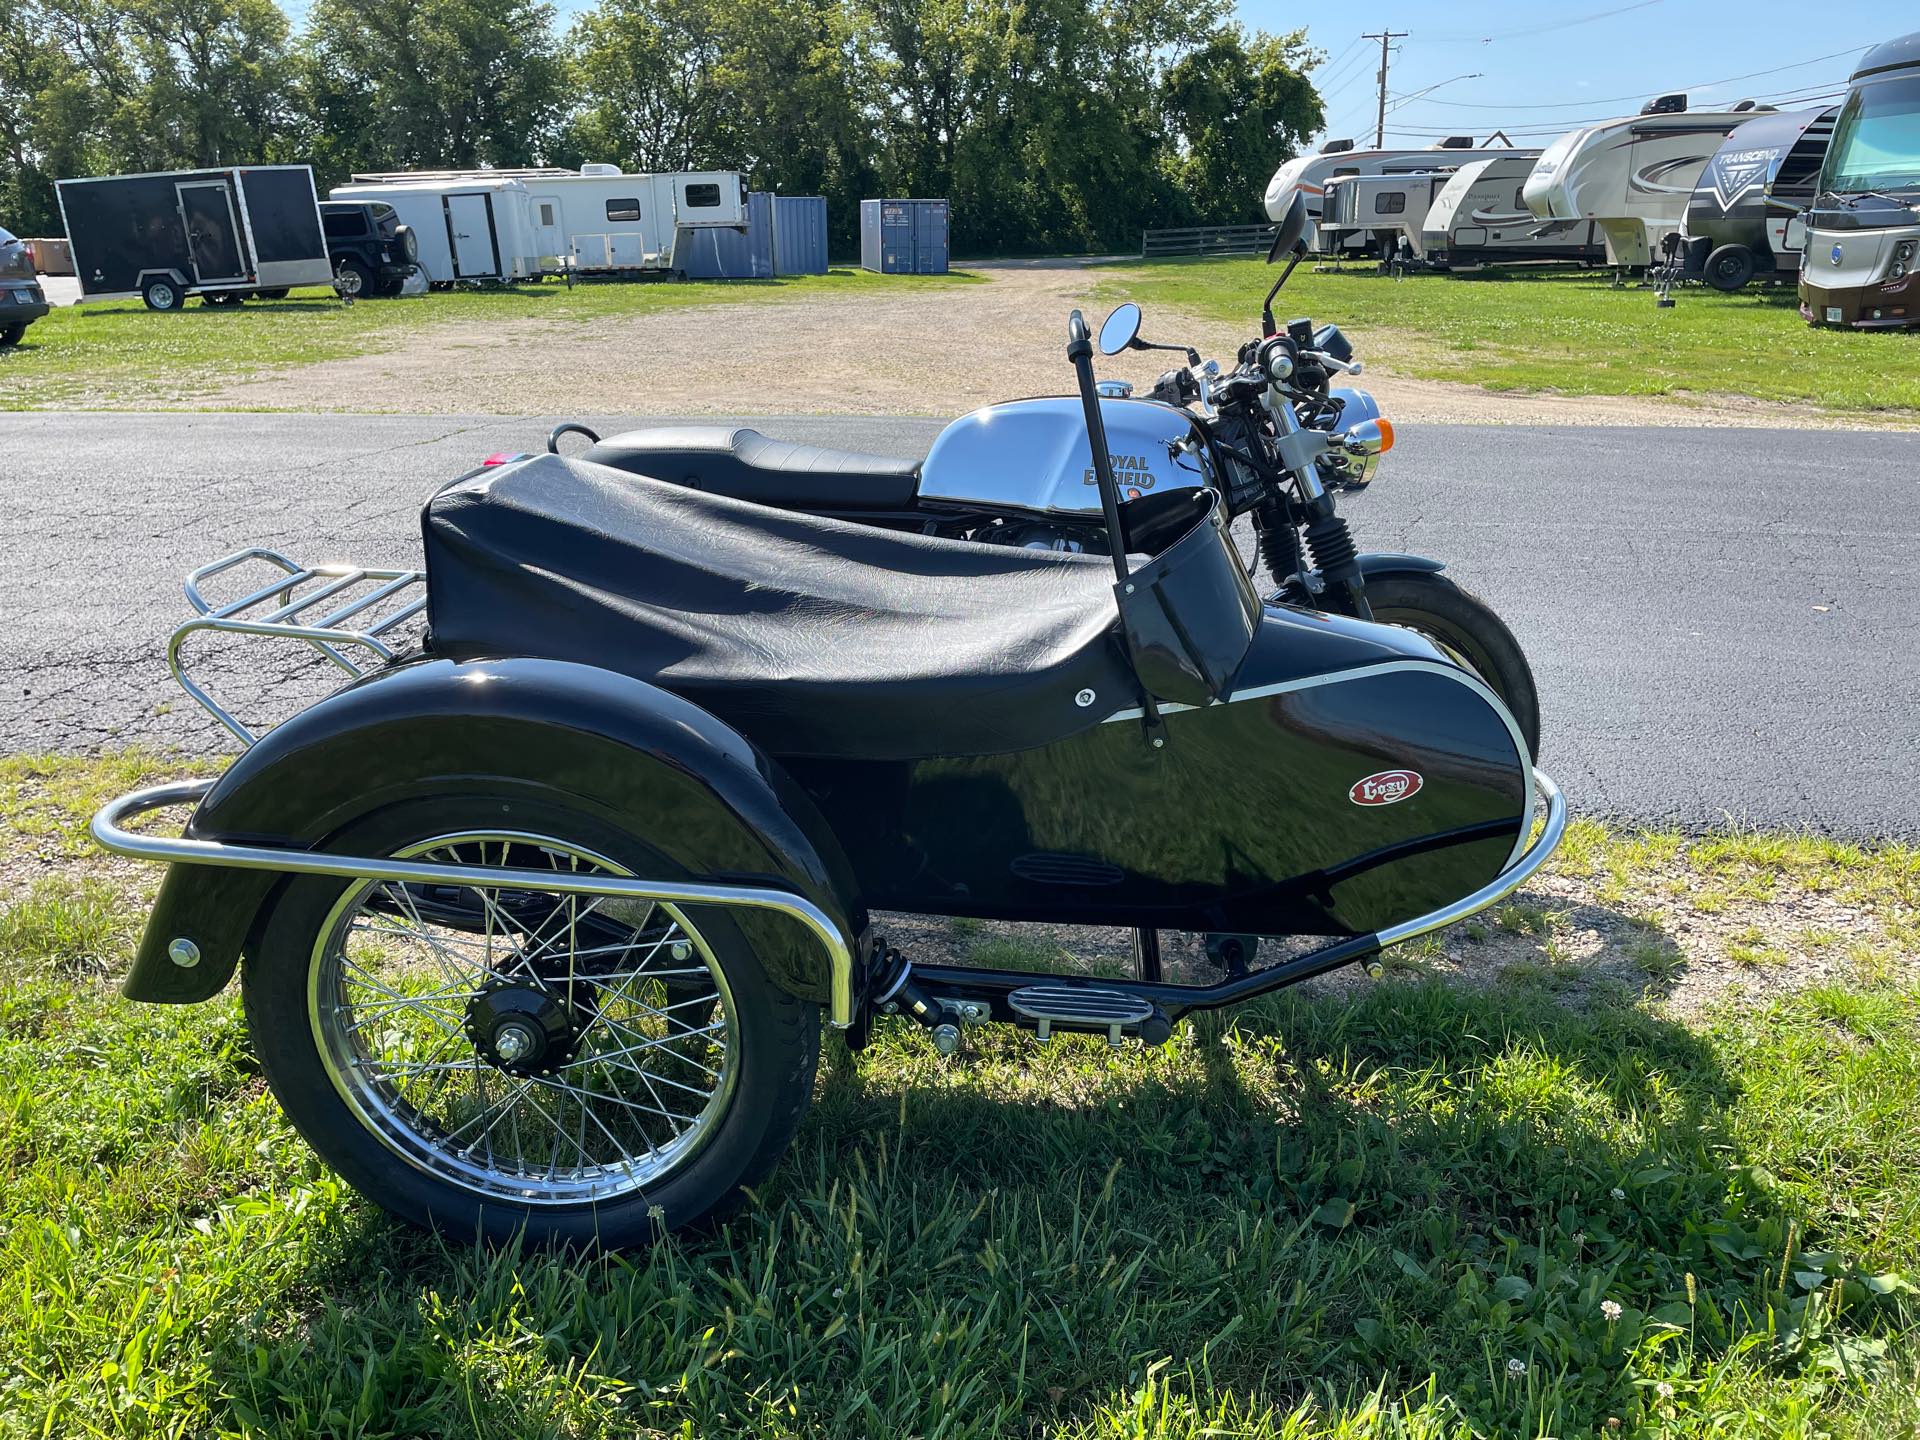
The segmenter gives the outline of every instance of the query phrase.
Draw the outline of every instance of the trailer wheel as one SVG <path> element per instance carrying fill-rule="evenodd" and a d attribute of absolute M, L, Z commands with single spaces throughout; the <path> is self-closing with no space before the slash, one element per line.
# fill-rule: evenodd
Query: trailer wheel
<path fill-rule="evenodd" d="M 1728 244 L 1715 249 L 1707 259 L 1703 273 L 1708 284 L 1719 291 L 1730 293 L 1741 290 L 1754 276 L 1756 267 L 1753 254 L 1747 247 L 1737 244 Z"/>
<path fill-rule="evenodd" d="M 291 292 L 286 286 L 269 289 L 264 289 L 256 292 L 256 298 L 269 301 L 285 300 Z"/>
<path fill-rule="evenodd" d="M 343 297 L 356 299 L 373 292 L 374 277 L 366 265 L 356 259 L 350 257 L 341 260 L 336 268 L 335 288 Z"/>
<path fill-rule="evenodd" d="M 0 327 L 0 348 L 9 348 L 18 344 L 23 337 L 27 327 L 25 322 L 18 322 Z"/>
<path fill-rule="evenodd" d="M 169 278 L 158 278 L 148 282 L 142 289 L 142 299 L 149 310 L 166 312 L 180 309 L 184 302 L 185 297 L 179 286 Z"/>
<path fill-rule="evenodd" d="M 204 305 L 215 308 L 238 308 L 247 298 L 243 292 L 231 291 L 203 296 Z"/>

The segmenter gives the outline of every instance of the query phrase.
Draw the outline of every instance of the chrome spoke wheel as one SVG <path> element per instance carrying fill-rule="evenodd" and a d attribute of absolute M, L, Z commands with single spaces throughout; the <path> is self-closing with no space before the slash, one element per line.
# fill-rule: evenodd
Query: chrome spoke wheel
<path fill-rule="evenodd" d="M 706 1144 L 727 1110 L 737 1073 L 735 1010 L 722 969 L 697 928 L 677 906 L 526 889 L 363 882 L 347 889 L 322 927 L 309 966 L 308 1009 L 319 1058 L 336 1090 L 361 1124 L 409 1165 L 477 1195 L 531 1205 L 571 1205 L 634 1195 L 679 1169 Z M 630 874 L 604 857 L 547 836 L 497 832 L 444 835 L 397 852 L 407 858 L 574 873 Z"/>

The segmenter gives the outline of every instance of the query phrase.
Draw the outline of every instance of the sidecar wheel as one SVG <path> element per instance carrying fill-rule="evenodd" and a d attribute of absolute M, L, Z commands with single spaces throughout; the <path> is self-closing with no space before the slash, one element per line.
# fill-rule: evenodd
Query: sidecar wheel
<path fill-rule="evenodd" d="M 1367 579 L 1365 592 L 1375 620 L 1416 630 L 1455 654 L 1500 697 L 1516 720 L 1533 760 L 1537 760 L 1540 746 L 1540 715 L 1538 695 L 1531 669 L 1519 642 L 1491 607 L 1441 574 L 1402 572 Z"/>
<path fill-rule="evenodd" d="M 243 971 L 243 997 L 255 1048 L 284 1111 L 322 1159 L 365 1196 L 402 1218 L 458 1239 L 627 1248 L 724 1213 L 779 1160 L 810 1103 L 819 1043 L 819 1009 L 778 989 L 727 912 L 543 892 L 299 877 L 284 888 Z M 561 807 L 475 798 L 407 803 L 348 828 L 334 849 L 530 868 L 646 875 L 671 873 L 644 843 Z"/>

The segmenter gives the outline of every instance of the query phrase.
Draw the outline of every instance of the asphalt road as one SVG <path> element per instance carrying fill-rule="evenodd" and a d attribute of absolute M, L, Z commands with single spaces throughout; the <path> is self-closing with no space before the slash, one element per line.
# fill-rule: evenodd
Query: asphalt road
<path fill-rule="evenodd" d="M 1375 487 L 1346 506 L 1364 548 L 1414 550 L 1446 559 L 1455 578 L 1493 602 L 1527 646 L 1543 694 L 1544 762 L 1583 813 L 1695 827 L 1738 821 L 1867 837 L 1920 838 L 1920 437 L 1899 434 L 1761 430 L 1408 426 Z M 417 564 L 417 506 L 433 487 L 496 449 L 538 448 L 548 421 L 345 416 L 0 415 L 0 496 L 8 541 L 0 574 L 0 750 L 84 750 L 133 740 L 210 752 L 232 745 L 167 679 L 161 644 L 185 612 L 178 580 L 193 565 L 252 543 L 305 558 Z M 807 417 L 756 421 L 774 435 L 857 448 L 923 453 L 940 422 Z M 239 701 L 278 681 L 283 669 L 239 649 L 208 670 Z"/>

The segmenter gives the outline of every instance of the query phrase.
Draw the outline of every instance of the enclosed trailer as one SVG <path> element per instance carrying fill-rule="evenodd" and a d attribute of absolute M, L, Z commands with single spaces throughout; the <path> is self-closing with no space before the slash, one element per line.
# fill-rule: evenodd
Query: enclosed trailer
<path fill-rule="evenodd" d="M 221 303 L 235 303 L 251 294 L 281 295 L 294 286 L 331 284 L 333 278 L 311 169 L 306 166 L 250 166 L 60 180 L 55 186 L 83 300 L 141 297 L 151 309 L 176 310 L 189 295 L 204 295 Z"/>
<path fill-rule="evenodd" d="M 1857 66 L 1837 116 L 1808 219 L 1806 255 L 1799 286 L 1802 316 L 1811 324 L 1873 329 L 1920 328 L 1920 291 L 1913 280 L 1920 253 L 1920 31 L 1869 49 Z"/>
<path fill-rule="evenodd" d="M 1595 221 L 1580 222 L 1570 227 L 1543 227 L 1527 207 L 1521 190 L 1541 151 L 1530 149 L 1463 165 L 1434 196 L 1414 251 L 1428 265 L 1453 269 L 1520 263 L 1551 262 L 1598 263 L 1604 259 L 1604 241 Z"/>
<path fill-rule="evenodd" d="M 1324 213 L 1325 191 L 1329 183 L 1349 177 L 1406 174 L 1462 165 L 1477 159 L 1495 157 L 1511 152 L 1511 145 L 1477 146 L 1470 135 L 1447 137 L 1433 146 L 1420 149 L 1357 149 L 1351 140 L 1330 140 L 1315 154 L 1293 158 L 1278 166 L 1265 192 L 1264 203 L 1269 219 L 1280 221 L 1296 192 L 1303 198 L 1309 220 L 1314 223 L 1306 237 L 1309 247 L 1328 254 L 1338 247 L 1320 239 L 1316 232 Z"/>
<path fill-rule="evenodd" d="M 729 227 L 681 228 L 675 238 L 673 253 L 676 273 L 690 279 L 770 279 L 775 273 L 774 196 L 765 192 L 751 192 L 747 198 L 747 224 L 743 230 Z"/>
<path fill-rule="evenodd" d="M 1652 100 L 1639 114 L 1571 131 L 1553 142 L 1541 155 L 1523 186 L 1523 199 L 1536 220 L 1568 230 L 1583 222 L 1596 222 L 1605 238 L 1607 262 L 1620 267 L 1650 265 L 1667 233 L 1678 231 L 1699 175 L 1729 133 L 1755 116 L 1758 108 L 1747 102 L 1726 110 L 1688 111 L 1684 94 Z"/>
<path fill-rule="evenodd" d="M 944 274 L 949 270 L 950 213 L 947 199 L 869 199 L 861 201 L 861 262 L 864 269 L 884 273 L 919 274 Z"/>
<path fill-rule="evenodd" d="M 776 196 L 773 200 L 774 266 L 776 275 L 827 274 L 829 267 L 828 213 L 826 198 L 818 196 Z"/>
<path fill-rule="evenodd" d="M 1439 168 L 1414 172 L 1345 177 L 1329 182 L 1324 195 L 1322 221 L 1317 228 L 1316 243 L 1324 253 L 1343 254 L 1358 252 L 1374 255 L 1385 261 L 1399 251 L 1404 238 L 1410 252 L 1417 254 L 1420 233 L 1433 200 L 1453 174 L 1452 168 Z"/>
<path fill-rule="evenodd" d="M 562 272 L 558 254 L 540 249 L 533 218 L 535 211 L 525 183 L 511 178 L 409 182 L 358 182 L 333 188 L 328 197 L 335 201 L 385 203 L 414 233 L 418 247 L 417 262 L 429 283 L 444 285 L 459 282 L 511 282 Z"/>
<path fill-rule="evenodd" d="M 354 175 L 355 184 L 409 185 L 508 180 L 521 182 L 529 196 L 533 254 L 558 256 L 565 267 L 584 275 L 673 271 L 676 233 L 713 227 L 744 228 L 747 224 L 745 183 L 736 171 L 627 174 L 614 164 L 587 164 L 578 171 L 550 168 L 385 173 Z"/>
<path fill-rule="evenodd" d="M 1668 237 L 1667 280 L 1700 280 L 1722 291 L 1737 291 L 1754 278 L 1792 278 L 1800 269 L 1805 233 L 1802 213 L 1811 202 L 1838 106 L 1791 112 L 1770 112 L 1736 127 L 1705 167 L 1686 206 L 1681 233 Z"/>

